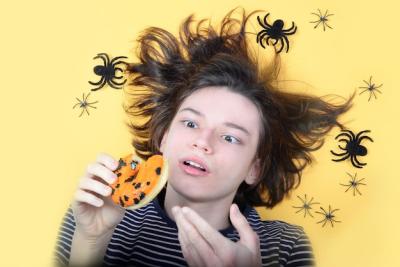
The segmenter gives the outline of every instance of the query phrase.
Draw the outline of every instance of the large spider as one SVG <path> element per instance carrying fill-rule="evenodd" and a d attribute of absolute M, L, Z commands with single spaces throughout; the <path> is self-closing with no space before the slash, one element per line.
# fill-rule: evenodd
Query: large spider
<path fill-rule="evenodd" d="M 82 111 L 79 117 L 81 117 L 84 112 L 85 110 L 89 116 L 90 115 L 88 111 L 88 107 L 95 108 L 96 110 L 96 107 L 90 105 L 96 103 L 99 101 L 91 102 L 92 103 L 87 102 L 87 98 L 89 97 L 90 93 L 85 97 L 85 95 L 83 92 L 83 96 L 82 100 L 76 98 L 78 101 L 78 103 L 73 106 L 73 109 L 77 106 L 79 105 L 79 108 L 82 108 Z"/>
<path fill-rule="evenodd" d="M 360 95 L 368 90 L 370 94 L 368 101 L 370 101 L 372 95 L 374 95 L 375 99 L 377 99 L 376 94 L 375 96 L 375 91 L 376 91 L 382 94 L 377 88 L 379 88 L 384 84 L 379 84 L 381 85 L 377 86 L 373 83 L 372 82 L 372 76 L 370 76 L 370 78 L 369 82 L 363 80 L 367 85 L 367 87 L 358 87 L 364 89 L 366 89 L 359 94 Z"/>
<path fill-rule="evenodd" d="M 319 8 L 318 10 L 319 14 L 315 13 L 310 13 L 317 16 L 318 16 L 318 20 L 309 22 L 312 23 L 316 23 L 316 26 L 315 24 L 314 29 L 317 28 L 322 22 L 323 28 L 324 32 L 325 30 L 325 26 L 329 27 L 331 29 L 333 28 L 327 24 L 328 18 L 326 18 L 335 14 L 328 14 L 328 9 L 323 16 Z"/>
<path fill-rule="evenodd" d="M 366 178 L 363 178 L 358 180 L 356 179 L 357 173 L 353 176 L 348 173 L 347 173 L 351 178 L 352 179 L 348 181 L 348 184 L 340 184 L 340 185 L 348 187 L 345 192 L 346 192 L 351 188 L 353 188 L 353 196 L 357 195 L 354 193 L 358 192 L 361 196 L 362 195 L 360 191 L 358 190 L 358 186 L 361 185 L 365 185 L 367 184 L 363 183 L 360 182 Z"/>
<path fill-rule="evenodd" d="M 283 29 L 284 25 L 283 21 L 279 19 L 274 21 L 272 26 L 267 22 L 267 18 L 269 14 L 268 12 L 264 17 L 263 22 L 261 20 L 259 16 L 257 16 L 258 21 L 260 25 L 265 29 L 261 30 L 257 35 L 257 43 L 259 42 L 262 47 L 265 48 L 263 44 L 263 37 L 268 36 L 265 42 L 268 46 L 269 44 L 269 39 L 274 39 L 275 41 L 273 44 L 274 47 L 280 40 L 281 45 L 280 49 L 276 52 L 278 53 L 281 52 L 286 42 L 287 47 L 286 48 L 286 52 L 288 52 L 289 48 L 289 41 L 287 37 L 287 35 L 291 35 L 295 33 L 298 27 L 294 25 L 294 22 L 292 22 L 292 27 L 288 29 Z"/>
<path fill-rule="evenodd" d="M 331 153 L 336 156 L 343 156 L 342 158 L 336 159 L 331 159 L 334 161 L 341 161 L 345 160 L 350 157 L 353 166 L 359 168 L 363 168 L 367 163 L 362 163 L 358 161 L 357 156 L 365 156 L 367 153 L 367 148 L 360 144 L 363 139 L 367 139 L 373 142 L 372 138 L 365 136 L 361 136 L 365 133 L 371 132 L 369 130 L 365 130 L 360 132 L 355 136 L 353 132 L 349 130 L 342 130 L 342 133 L 336 136 L 335 140 L 342 136 L 348 137 L 346 138 L 339 139 L 339 142 L 346 142 L 346 147 L 339 146 L 339 148 L 346 152 L 342 153 L 336 153 L 331 150 Z"/>
<path fill-rule="evenodd" d="M 307 197 L 306 193 L 305 196 L 304 201 L 300 196 L 296 196 L 301 200 L 302 204 L 301 206 L 293 206 L 293 208 L 297 208 L 299 210 L 295 212 L 297 213 L 300 212 L 303 210 L 304 212 L 304 216 L 305 218 L 308 213 L 311 217 L 313 217 L 310 211 L 312 208 L 311 206 L 315 204 L 320 204 L 317 202 L 313 202 L 312 203 L 313 199 L 312 197 L 310 201 L 307 201 Z"/>
<path fill-rule="evenodd" d="M 326 226 L 325 225 L 328 221 L 330 222 L 332 227 L 333 227 L 333 222 L 341 222 L 334 219 L 335 215 L 333 215 L 334 212 L 340 210 L 338 209 L 331 210 L 331 206 L 329 204 L 329 209 L 328 213 L 324 208 L 320 207 L 320 208 L 322 211 L 323 212 L 317 211 L 315 212 L 321 214 L 322 214 L 324 218 L 320 221 L 316 223 L 323 223 L 322 227 Z"/>
<path fill-rule="evenodd" d="M 121 64 L 129 64 L 123 61 L 116 61 L 123 58 L 128 58 L 123 56 L 116 57 L 110 61 L 109 56 L 105 53 L 100 53 L 92 59 L 101 58 L 103 61 L 103 65 L 99 65 L 95 66 L 93 70 L 96 75 L 101 76 L 101 79 L 97 82 L 93 82 L 89 81 L 90 84 L 95 85 L 100 85 L 90 91 L 95 91 L 101 89 L 106 83 L 113 88 L 118 89 L 122 89 L 123 84 L 126 82 L 126 78 L 124 81 L 120 82 L 115 81 L 114 79 L 122 79 L 124 76 L 116 76 L 116 72 L 119 71 L 124 72 L 121 68 L 115 66 Z"/>

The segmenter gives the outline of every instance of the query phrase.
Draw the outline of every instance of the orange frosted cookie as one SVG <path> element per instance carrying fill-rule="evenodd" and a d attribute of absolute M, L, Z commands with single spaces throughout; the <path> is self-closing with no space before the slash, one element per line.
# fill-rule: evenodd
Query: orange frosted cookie
<path fill-rule="evenodd" d="M 166 159 L 161 155 L 154 155 L 145 160 L 142 159 L 132 154 L 130 154 L 124 158 L 120 158 L 118 168 L 113 172 L 117 174 L 118 178 L 111 186 L 112 190 L 111 199 L 117 204 L 128 209 L 137 209 L 145 205 L 155 198 L 167 182 L 168 174 L 168 165 Z"/>

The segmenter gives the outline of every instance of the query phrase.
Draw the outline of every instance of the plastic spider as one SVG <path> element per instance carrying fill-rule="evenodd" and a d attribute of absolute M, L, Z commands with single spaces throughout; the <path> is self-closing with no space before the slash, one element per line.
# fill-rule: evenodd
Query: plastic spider
<path fill-rule="evenodd" d="M 310 211 L 312 208 L 311 206 L 315 204 L 320 204 L 317 202 L 313 202 L 312 203 L 313 199 L 312 197 L 311 200 L 307 202 L 307 196 L 305 193 L 305 196 L 304 201 L 301 197 L 297 196 L 301 201 L 302 202 L 302 206 L 297 206 L 299 207 L 293 206 L 293 208 L 300 209 L 295 213 L 302 212 L 300 211 L 304 210 L 304 219 L 308 213 L 311 217 L 313 217 Z"/>
<path fill-rule="evenodd" d="M 331 210 L 331 206 L 329 204 L 329 210 L 327 213 L 324 208 L 320 207 L 320 208 L 322 211 L 323 212 L 317 211 L 315 212 L 321 214 L 324 216 L 324 219 L 316 223 L 323 223 L 322 227 L 326 226 L 325 225 L 328 221 L 330 222 L 332 227 L 334 226 L 333 223 L 334 222 L 341 222 L 334 219 L 335 215 L 333 215 L 334 212 L 340 210 L 338 209 Z"/>
<path fill-rule="evenodd" d="M 83 96 L 82 100 L 76 98 L 78 101 L 78 103 L 73 106 L 73 110 L 78 104 L 81 109 L 82 107 L 82 111 L 79 117 L 81 117 L 84 112 L 85 110 L 89 116 L 90 115 L 88 111 L 88 107 L 95 108 L 96 110 L 96 107 L 90 105 L 96 103 L 99 101 L 91 102 L 92 103 L 87 102 L 87 98 L 89 97 L 90 93 L 85 98 L 85 94 L 83 92 Z"/>
<path fill-rule="evenodd" d="M 285 48 L 287 53 L 289 49 L 289 41 L 286 35 L 291 35 L 295 33 L 298 27 L 294 25 L 294 22 L 292 22 L 292 27 L 288 29 L 283 29 L 284 25 L 283 21 L 279 19 L 274 21 L 272 26 L 266 21 L 269 13 L 264 16 L 263 23 L 258 15 L 257 17 L 259 24 L 265 29 L 260 31 L 257 35 L 257 41 L 264 49 L 263 41 L 265 36 L 268 36 L 265 42 L 269 46 L 269 39 L 274 39 L 275 41 L 273 44 L 274 47 L 280 40 L 281 46 L 277 53 L 281 52 L 286 43 L 287 47 Z"/>
<path fill-rule="evenodd" d="M 380 86 L 374 86 L 376 85 L 372 83 L 372 76 L 370 76 L 370 78 L 369 82 L 363 80 L 367 85 L 367 87 L 358 87 L 364 89 L 366 89 L 359 94 L 360 95 L 368 90 L 370 94 L 368 101 L 370 101 L 372 95 L 374 95 L 375 99 L 377 99 L 376 94 L 375 96 L 375 91 L 376 91 L 382 94 L 377 88 L 380 88 L 383 84 L 378 85 Z"/>
<path fill-rule="evenodd" d="M 355 192 L 357 191 L 360 195 L 362 195 L 360 191 L 358 190 L 358 186 L 361 185 L 365 185 L 367 184 L 363 183 L 360 182 L 366 178 L 363 178 L 358 180 L 356 179 L 357 173 L 353 176 L 351 174 L 347 173 L 351 178 L 351 180 L 349 180 L 348 184 L 340 184 L 340 185 L 348 187 L 346 191 L 344 192 L 346 192 L 351 188 L 353 188 L 353 196 L 355 196 Z"/>
<path fill-rule="evenodd" d="M 124 56 L 120 56 L 115 58 L 110 61 L 109 56 L 105 53 L 100 53 L 92 59 L 102 58 L 103 62 L 103 65 L 99 65 L 95 66 L 93 70 L 96 75 L 101 76 L 101 78 L 98 82 L 94 82 L 88 81 L 92 85 L 100 85 L 90 91 L 96 91 L 102 88 L 106 83 L 113 88 L 118 89 L 122 89 L 122 87 L 126 81 L 126 79 L 121 82 L 116 81 L 113 79 L 121 79 L 124 77 L 115 75 L 117 71 L 123 72 L 123 70 L 115 65 L 122 64 L 129 64 L 123 61 L 116 61 L 123 58 L 128 58 Z"/>
<path fill-rule="evenodd" d="M 348 137 L 346 138 L 339 139 L 339 142 L 345 142 L 346 146 L 342 148 L 339 144 L 339 148 L 345 151 L 344 153 L 336 153 L 331 150 L 331 153 L 336 156 L 345 156 L 339 159 L 331 159 L 334 161 L 341 161 L 345 160 L 350 157 L 353 166 L 359 168 L 363 168 L 367 163 L 362 163 L 358 161 L 357 156 L 365 156 L 367 153 L 367 148 L 360 144 L 363 139 L 367 139 L 373 142 L 371 138 L 367 136 L 361 136 L 365 133 L 371 132 L 367 130 L 362 131 L 355 136 L 353 132 L 349 130 L 342 130 L 342 133 L 336 136 L 335 140 L 342 136 Z"/>
<path fill-rule="evenodd" d="M 329 27 L 331 29 L 333 28 L 327 24 L 328 19 L 326 18 L 335 14 L 328 14 L 328 9 L 323 16 L 320 10 L 321 9 L 318 9 L 319 14 L 315 13 L 310 13 L 319 17 L 319 19 L 315 21 L 311 21 L 310 23 L 316 23 L 316 26 L 315 24 L 314 29 L 317 28 L 322 22 L 323 28 L 324 32 L 325 30 L 325 26 Z"/>

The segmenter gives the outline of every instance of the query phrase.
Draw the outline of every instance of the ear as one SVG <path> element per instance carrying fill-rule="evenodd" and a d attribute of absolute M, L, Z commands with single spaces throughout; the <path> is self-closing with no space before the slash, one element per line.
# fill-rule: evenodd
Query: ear
<path fill-rule="evenodd" d="M 166 130 L 161 141 L 160 148 L 160 152 L 163 153 L 164 153 L 165 146 L 166 140 L 168 137 L 168 130 Z"/>
<path fill-rule="evenodd" d="M 256 160 L 252 165 L 249 172 L 248 173 L 245 179 L 245 182 L 250 185 L 251 185 L 257 182 L 259 179 L 260 172 L 261 168 L 260 159 L 256 159 Z"/>

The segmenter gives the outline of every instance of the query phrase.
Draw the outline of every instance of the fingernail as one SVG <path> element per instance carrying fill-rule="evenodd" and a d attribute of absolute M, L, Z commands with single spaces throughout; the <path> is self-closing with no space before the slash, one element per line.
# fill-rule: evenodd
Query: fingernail
<path fill-rule="evenodd" d="M 183 207 L 182 209 L 182 213 L 187 214 L 189 213 L 189 208 L 187 207 Z"/>

